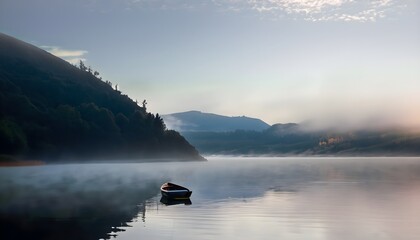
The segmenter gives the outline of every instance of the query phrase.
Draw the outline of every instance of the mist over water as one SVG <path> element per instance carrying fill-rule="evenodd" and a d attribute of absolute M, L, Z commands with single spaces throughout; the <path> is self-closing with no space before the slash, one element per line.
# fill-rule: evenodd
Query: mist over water
<path fill-rule="evenodd" d="M 66 164 L 34 167 L 4 168 L 0 169 L 0 186 L 1 194 L 0 217 L 2 232 L 11 238 L 52 239 L 96 239 L 107 236 L 114 228 L 125 224 L 138 214 L 145 200 L 156 195 L 161 183 L 165 179 L 154 172 L 155 167 L 145 164 Z"/>
<path fill-rule="evenodd" d="M 118 164 L 76 164 L 10 168 L 0 168 L 0 210 L 1 232 L 10 239 L 96 239 L 114 236 L 118 239 L 334 239 L 416 239 L 420 233 L 418 229 L 420 212 L 420 158 L 234 158 L 218 157 L 209 158 L 209 162 Z M 168 180 L 192 189 L 191 205 L 181 205 L 166 206 L 159 202 L 160 197 L 159 186 Z"/>

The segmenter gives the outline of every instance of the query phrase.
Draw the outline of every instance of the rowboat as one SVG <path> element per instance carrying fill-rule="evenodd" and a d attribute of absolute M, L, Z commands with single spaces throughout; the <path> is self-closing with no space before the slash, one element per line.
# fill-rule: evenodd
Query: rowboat
<path fill-rule="evenodd" d="M 189 199 L 192 193 L 189 189 L 182 186 L 177 185 L 173 183 L 167 182 L 168 183 L 164 183 L 161 187 L 161 192 L 162 196 L 167 198 L 170 199 L 178 200 Z"/>

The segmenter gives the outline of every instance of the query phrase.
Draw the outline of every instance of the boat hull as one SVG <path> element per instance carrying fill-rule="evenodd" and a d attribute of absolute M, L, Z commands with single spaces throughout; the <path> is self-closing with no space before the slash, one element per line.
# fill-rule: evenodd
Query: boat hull
<path fill-rule="evenodd" d="M 169 199 L 180 200 L 189 199 L 192 193 L 193 192 L 184 187 L 171 183 L 164 183 L 161 188 L 161 192 L 162 196 Z"/>
<path fill-rule="evenodd" d="M 178 200 L 186 199 L 190 198 L 190 197 L 192 193 L 191 191 L 181 192 L 162 191 L 161 191 L 162 196 L 166 197 L 166 198 Z"/>

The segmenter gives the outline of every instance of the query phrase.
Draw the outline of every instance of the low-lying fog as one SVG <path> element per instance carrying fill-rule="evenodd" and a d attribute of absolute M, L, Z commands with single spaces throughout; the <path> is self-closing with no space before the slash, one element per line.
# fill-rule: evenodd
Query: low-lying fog
<path fill-rule="evenodd" d="M 146 201 L 160 196 L 159 186 L 166 181 L 172 181 L 190 188 L 193 192 L 192 199 L 193 205 L 205 202 L 222 201 L 229 199 L 253 199 L 262 197 L 268 192 L 299 193 L 315 182 L 363 182 L 363 188 L 369 188 L 369 183 L 385 182 L 420 183 L 420 164 L 417 158 L 261 158 L 210 158 L 208 162 L 170 163 L 82 164 L 49 165 L 32 167 L 0 168 L 0 228 L 3 233 L 11 238 L 52 239 L 90 239 L 107 238 L 113 233 L 120 231 L 118 227 L 125 226 L 140 214 L 145 214 Z"/>

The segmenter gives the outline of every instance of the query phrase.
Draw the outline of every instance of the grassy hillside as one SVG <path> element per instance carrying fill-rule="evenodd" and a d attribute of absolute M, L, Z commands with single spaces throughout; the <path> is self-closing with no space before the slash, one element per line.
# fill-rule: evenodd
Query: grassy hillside
<path fill-rule="evenodd" d="M 98 160 L 109 159 L 170 158 L 193 159 L 203 159 L 196 150 L 178 133 L 174 131 L 168 131 L 161 117 L 147 112 L 145 106 L 141 107 L 127 96 L 112 87 L 111 83 L 102 81 L 94 72 L 87 68 L 78 68 L 36 47 L 6 35 L 0 33 L 0 155 L 31 159 L 57 160 L 62 159 L 94 159 Z"/>

